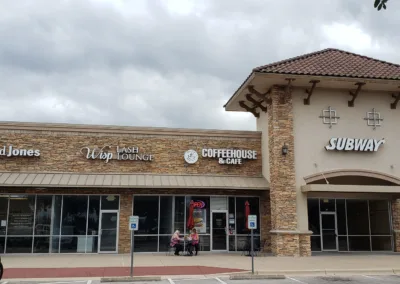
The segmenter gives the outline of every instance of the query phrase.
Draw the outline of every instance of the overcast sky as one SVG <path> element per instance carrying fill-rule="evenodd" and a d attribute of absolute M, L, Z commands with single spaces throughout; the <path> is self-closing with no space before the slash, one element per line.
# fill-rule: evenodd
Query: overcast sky
<path fill-rule="evenodd" d="M 4 0 L 0 12 L 0 121 L 50 122 L 220 129 L 255 130 L 255 119 L 251 114 L 226 112 L 222 107 L 254 67 L 329 47 L 334 47 L 394 62 L 400 64 L 400 54 L 395 52 L 400 43 L 400 19 L 396 13 L 400 8 L 400 1 L 388 1 L 388 10 L 377 12 L 373 7 L 373 0 L 166 0 Z"/>

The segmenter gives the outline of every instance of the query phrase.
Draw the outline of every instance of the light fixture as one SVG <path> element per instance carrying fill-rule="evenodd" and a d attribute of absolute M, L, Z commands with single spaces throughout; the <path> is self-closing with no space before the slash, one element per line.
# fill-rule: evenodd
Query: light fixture
<path fill-rule="evenodd" d="M 288 152 L 288 145 L 287 147 L 286 142 L 282 147 L 282 155 L 286 155 Z"/>

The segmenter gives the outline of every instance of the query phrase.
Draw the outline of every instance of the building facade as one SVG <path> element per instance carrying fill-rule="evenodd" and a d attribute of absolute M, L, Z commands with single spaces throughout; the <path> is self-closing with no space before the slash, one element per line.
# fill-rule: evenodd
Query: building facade
<path fill-rule="evenodd" d="M 256 117 L 257 131 L 231 131 L 30 123 L 0 123 L 0 253 L 128 253 L 130 249 L 129 216 L 139 216 L 139 229 L 135 234 L 135 252 L 162 252 L 167 250 L 170 238 L 176 229 L 187 236 L 190 214 L 200 235 L 200 247 L 203 252 L 242 251 L 248 249 L 249 231 L 246 226 L 246 214 L 257 215 L 256 246 L 276 256 L 306 256 L 323 251 L 400 252 L 400 155 L 396 150 L 400 138 L 396 124 L 400 117 L 398 102 L 400 98 L 400 66 L 336 49 L 327 49 L 321 51 L 255 68 L 224 107 L 228 111 L 248 111 Z"/>
<path fill-rule="evenodd" d="M 245 226 L 245 203 L 249 201 L 251 213 L 258 215 L 260 222 L 268 224 L 268 183 L 262 175 L 261 133 L 257 132 L 117 127 L 52 124 L 14 123 L 1 123 L 0 128 L 0 186 L 0 253 L 128 253 L 130 249 L 129 216 L 139 215 L 139 229 L 135 235 L 135 251 L 140 252 L 165 252 L 171 236 L 175 230 L 180 230 L 181 234 L 188 235 L 187 223 L 190 201 L 195 203 L 195 226 L 199 232 L 201 249 L 205 251 L 232 251 L 243 250 L 247 242 L 249 233 Z M 258 241 L 268 238 L 270 228 L 259 224 L 255 234 Z"/>
<path fill-rule="evenodd" d="M 225 105 L 226 111 L 249 111 L 256 117 L 258 131 L 262 132 L 263 174 L 270 183 L 271 232 L 271 246 L 274 255 L 307 256 L 313 251 L 400 251 L 400 225 L 399 214 L 400 172 L 399 167 L 400 153 L 396 150 L 400 139 L 397 122 L 400 118 L 399 106 L 400 66 L 336 49 L 328 49 L 256 68 Z"/>

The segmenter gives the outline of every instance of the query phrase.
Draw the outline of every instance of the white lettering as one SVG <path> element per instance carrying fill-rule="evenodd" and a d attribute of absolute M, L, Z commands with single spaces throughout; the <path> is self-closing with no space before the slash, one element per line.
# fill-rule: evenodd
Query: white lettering
<path fill-rule="evenodd" d="M 344 138 L 331 138 L 329 141 L 328 145 L 324 146 L 326 150 L 351 151 L 378 151 L 379 147 L 383 144 L 385 143 L 385 139 L 378 140 L 376 139 L 364 139 Z"/>
<path fill-rule="evenodd" d="M 40 150 L 31 149 L 23 148 L 16 148 L 12 145 L 7 146 L 2 146 L 4 147 L 0 148 L 0 156 L 13 157 L 30 157 L 34 156 L 39 157 L 40 155 Z"/>
<path fill-rule="evenodd" d="M 97 148 L 91 149 L 88 147 L 83 147 L 80 152 L 85 155 L 86 159 L 92 159 L 92 160 L 96 159 L 103 160 L 107 163 L 111 160 L 115 160 L 126 161 L 128 160 L 133 161 L 153 161 L 153 155 L 147 154 L 139 154 L 139 147 L 123 147 L 115 146 L 115 153 L 112 152 L 110 150 L 106 151 L 104 150 L 107 148 L 111 149 L 111 146 L 105 146 L 100 149 Z M 116 158 L 114 158 L 114 153 Z"/>

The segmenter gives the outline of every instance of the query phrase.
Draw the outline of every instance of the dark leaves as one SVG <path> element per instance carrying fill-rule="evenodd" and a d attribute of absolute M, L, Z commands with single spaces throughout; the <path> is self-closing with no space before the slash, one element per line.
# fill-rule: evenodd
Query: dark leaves
<path fill-rule="evenodd" d="M 387 7 L 386 4 L 389 0 L 375 0 L 374 4 L 374 8 L 378 8 L 377 9 L 379 12 L 382 8 L 386 10 Z"/>

